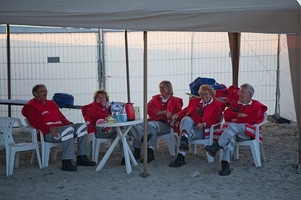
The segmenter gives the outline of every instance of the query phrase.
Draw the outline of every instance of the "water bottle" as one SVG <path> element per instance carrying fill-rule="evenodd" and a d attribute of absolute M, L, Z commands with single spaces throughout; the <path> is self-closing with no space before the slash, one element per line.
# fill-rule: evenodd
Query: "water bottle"
<path fill-rule="evenodd" d="M 116 122 L 121 122 L 122 121 L 121 114 L 121 110 L 120 105 L 115 105 L 116 118 Z"/>
<path fill-rule="evenodd" d="M 125 107 L 125 106 L 123 103 L 121 110 L 121 120 L 122 122 L 126 122 L 127 120 L 127 115 Z"/>
<path fill-rule="evenodd" d="M 112 101 L 111 106 L 111 116 L 115 119 L 116 119 L 116 115 L 117 115 L 114 101 Z"/>

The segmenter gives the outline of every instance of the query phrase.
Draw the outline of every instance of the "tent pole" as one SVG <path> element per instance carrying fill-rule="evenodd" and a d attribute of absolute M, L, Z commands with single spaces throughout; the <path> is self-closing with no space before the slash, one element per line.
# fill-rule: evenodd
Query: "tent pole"
<path fill-rule="evenodd" d="M 144 151 L 143 152 L 143 164 L 144 168 L 143 169 L 143 173 L 140 175 L 145 178 L 149 176 L 149 175 L 147 172 L 147 134 L 148 136 L 147 129 L 147 31 L 145 31 L 143 32 L 144 40 L 144 52 L 143 57 L 144 55 L 143 62 L 143 70 L 144 74 L 143 75 L 144 79 L 143 84 L 143 111 L 144 127 L 143 146 Z"/>
<path fill-rule="evenodd" d="M 300 103 L 301 99 L 301 87 L 300 89 L 301 81 L 300 77 L 301 75 L 301 35 L 291 35 L 287 34 L 287 43 L 289 54 L 289 58 L 291 77 L 292 86 L 294 102 L 295 105 L 296 119 L 298 127 L 299 138 L 298 142 L 299 154 L 299 158 L 298 173 L 301 173 L 301 107 Z"/>
<path fill-rule="evenodd" d="M 125 30 L 125 49 L 126 65 L 126 77 L 127 81 L 126 79 L 127 83 L 127 96 L 128 100 L 126 101 L 131 102 L 130 93 L 130 88 L 129 73 L 129 66 L 128 51 L 128 43 L 127 30 Z"/>
<path fill-rule="evenodd" d="M 7 79 L 8 95 L 8 99 L 11 99 L 11 61 L 10 57 L 11 59 L 10 48 L 10 27 L 8 23 L 6 26 L 7 46 Z M 11 105 L 8 105 L 8 116 L 11 117 Z"/>
<path fill-rule="evenodd" d="M 104 54 L 103 35 L 103 31 L 102 29 L 98 29 L 98 80 L 99 88 L 107 89 L 106 88 L 106 75 L 104 63 Z"/>
<path fill-rule="evenodd" d="M 231 33 L 229 32 L 228 34 L 230 50 L 231 54 L 232 66 L 232 81 L 233 85 L 238 86 L 238 82 L 239 66 L 240 49 L 241 37 L 241 33 Z"/>
<path fill-rule="evenodd" d="M 278 34 L 277 55 L 277 62 L 276 79 L 276 92 L 275 96 L 276 94 L 275 109 L 275 117 L 278 119 L 280 116 L 280 111 L 279 107 L 280 107 L 279 103 L 280 95 L 280 88 L 279 84 L 280 74 L 280 34 Z"/>

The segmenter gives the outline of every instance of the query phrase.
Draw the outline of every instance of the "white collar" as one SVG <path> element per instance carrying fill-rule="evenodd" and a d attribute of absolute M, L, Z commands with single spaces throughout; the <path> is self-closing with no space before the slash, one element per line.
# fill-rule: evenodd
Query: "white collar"
<path fill-rule="evenodd" d="M 170 96 L 170 95 L 165 99 L 160 95 L 161 98 L 163 103 L 165 103 L 169 100 Z"/>
<path fill-rule="evenodd" d="M 210 99 L 212 100 L 208 101 L 210 102 L 204 103 L 202 99 L 200 102 L 202 105 L 204 107 L 212 103 L 213 102 L 213 98 Z"/>
<path fill-rule="evenodd" d="M 237 103 L 243 105 L 244 106 L 253 104 L 252 103 L 252 99 L 246 104 L 245 104 L 240 101 Z"/>

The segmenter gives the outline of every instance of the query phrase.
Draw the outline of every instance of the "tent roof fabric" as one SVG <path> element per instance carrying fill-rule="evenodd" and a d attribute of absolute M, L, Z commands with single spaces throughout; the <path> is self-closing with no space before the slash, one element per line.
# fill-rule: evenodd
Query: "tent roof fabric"
<path fill-rule="evenodd" d="M 301 33 L 301 25 L 300 4 L 295 0 L 185 0 L 115 0 L 111 1 L 105 0 L 31 0 L 26 0 L 26 4 L 23 0 L 5 0 L 0 2 L 0 24 L 32 25 L 45 26 L 70 27 L 94 28 L 148 31 L 192 31 L 215 32 L 249 32 L 272 33 Z"/>

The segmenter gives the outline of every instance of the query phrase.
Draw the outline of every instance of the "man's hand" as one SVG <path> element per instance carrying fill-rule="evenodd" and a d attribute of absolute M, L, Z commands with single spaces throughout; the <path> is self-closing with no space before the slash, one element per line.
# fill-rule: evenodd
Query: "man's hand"
<path fill-rule="evenodd" d="M 166 113 L 166 111 L 160 110 L 159 110 L 156 115 L 165 115 Z"/>
<path fill-rule="evenodd" d="M 238 117 L 244 117 L 248 116 L 248 115 L 244 113 L 240 113 L 239 112 Z"/>
<path fill-rule="evenodd" d="M 49 130 L 54 137 L 58 137 L 59 135 L 59 133 L 56 127 L 50 127 L 50 129 Z"/>
<path fill-rule="evenodd" d="M 196 127 L 200 129 L 203 129 L 204 127 L 204 123 L 198 123 Z"/>

